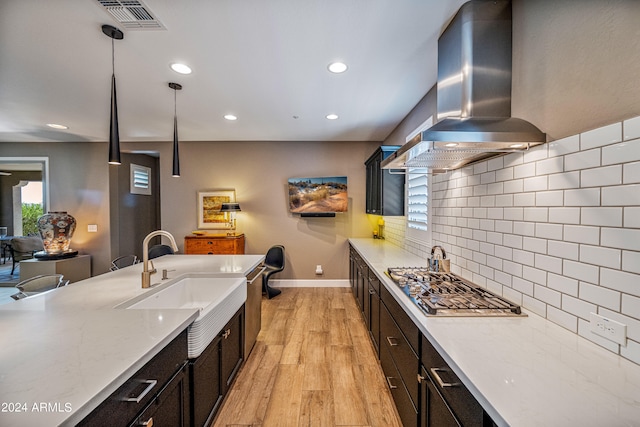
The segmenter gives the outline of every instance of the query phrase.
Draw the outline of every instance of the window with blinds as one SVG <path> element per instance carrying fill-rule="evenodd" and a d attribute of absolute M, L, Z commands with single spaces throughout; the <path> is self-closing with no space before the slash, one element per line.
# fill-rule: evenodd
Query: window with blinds
<path fill-rule="evenodd" d="M 412 229 L 421 230 L 426 232 L 428 228 L 428 172 L 426 168 L 409 168 L 407 172 L 407 227 Z"/>
<path fill-rule="evenodd" d="M 406 238 L 422 243 L 430 244 L 429 212 L 429 176 L 427 168 L 408 168 L 406 174 Z M 431 127 L 433 122 L 433 117 L 430 117 L 405 138 L 407 142 L 423 131 Z"/>
<path fill-rule="evenodd" d="M 130 194 L 150 195 L 152 194 L 151 189 L 151 168 L 143 166 L 134 164 L 130 164 Z"/>

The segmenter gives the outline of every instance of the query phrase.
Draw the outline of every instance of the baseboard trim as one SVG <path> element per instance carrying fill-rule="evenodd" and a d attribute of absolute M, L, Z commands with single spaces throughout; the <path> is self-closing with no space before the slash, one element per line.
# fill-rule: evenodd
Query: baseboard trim
<path fill-rule="evenodd" d="M 276 287 L 344 287 L 350 287 L 350 283 L 348 279 L 324 280 L 325 279 L 317 280 L 301 280 L 285 279 L 279 280 L 275 279 L 269 279 L 269 286 Z"/>

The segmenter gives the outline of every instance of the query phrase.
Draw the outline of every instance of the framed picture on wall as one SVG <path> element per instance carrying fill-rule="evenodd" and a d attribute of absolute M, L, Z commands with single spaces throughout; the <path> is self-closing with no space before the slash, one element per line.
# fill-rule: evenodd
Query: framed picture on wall
<path fill-rule="evenodd" d="M 198 191 L 197 211 L 198 213 L 198 229 L 227 229 L 227 223 L 223 215 L 220 211 L 222 203 L 235 202 L 235 189 L 222 189 L 218 190 L 214 190 Z"/>

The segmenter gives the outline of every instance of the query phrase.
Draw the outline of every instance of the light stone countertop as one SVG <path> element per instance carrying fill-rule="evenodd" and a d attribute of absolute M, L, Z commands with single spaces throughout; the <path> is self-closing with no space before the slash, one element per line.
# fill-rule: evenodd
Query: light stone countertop
<path fill-rule="evenodd" d="M 348 239 L 352 245 L 447 362 L 496 423 L 501 426 L 563 426 L 640 426 L 640 367 L 549 321 L 525 310 L 527 317 L 441 317 L 425 316 L 384 272 L 389 267 L 426 267 L 426 260 L 382 240 L 366 239 Z"/>
<path fill-rule="evenodd" d="M 22 300 L 0 305 L 0 425 L 22 427 L 48 425 L 74 425 L 88 414 L 197 318 L 199 309 L 149 310 L 113 309 L 118 305 L 153 289 L 141 289 L 142 264 L 138 264 L 127 268 L 97 276 L 64 287 Z M 233 282 L 227 279 L 243 277 L 264 260 L 264 255 L 170 255 L 153 260 L 158 273 L 152 276 L 152 284 L 161 283 L 162 269 L 167 269 L 169 279 L 175 279 L 185 275 L 211 277 L 222 285 Z M 16 407 L 26 412 L 16 412 Z"/>

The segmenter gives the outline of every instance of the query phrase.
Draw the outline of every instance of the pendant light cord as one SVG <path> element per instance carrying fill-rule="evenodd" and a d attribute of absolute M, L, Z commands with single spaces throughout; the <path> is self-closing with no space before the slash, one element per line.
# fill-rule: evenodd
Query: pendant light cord
<path fill-rule="evenodd" d="M 112 75 L 115 75 L 115 59 L 114 42 L 114 38 L 110 39 L 112 40 Z"/>

